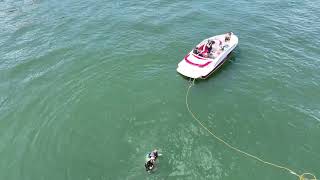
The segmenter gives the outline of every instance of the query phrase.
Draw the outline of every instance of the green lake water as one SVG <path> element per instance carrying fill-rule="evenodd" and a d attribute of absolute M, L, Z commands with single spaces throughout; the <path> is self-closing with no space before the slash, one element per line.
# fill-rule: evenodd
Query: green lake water
<path fill-rule="evenodd" d="M 245 151 L 277 164 L 285 166 L 299 173 L 310 172 L 320 177 L 320 49 L 320 10 L 320 1 L 276 0 L 253 2 L 244 0 L 219 2 L 207 0 L 193 1 L 163 0 L 139 1 L 135 0 L 111 1 L 95 1 L 73 0 L 60 1 L 46 0 L 0 0 L 0 180 L 98 180 L 185 179 L 196 180 L 201 179 L 228 180 L 251 179 L 268 180 L 272 179 L 293 180 L 298 179 L 285 171 L 259 163 L 232 150 L 217 141 L 195 122 L 186 109 L 185 98 L 189 81 L 176 72 L 177 64 L 194 46 L 207 37 L 232 31 L 239 37 L 239 44 L 222 68 L 206 80 L 197 81 L 190 94 L 189 101 L 191 108 L 207 127 L 229 143 Z M 156 171 L 150 174 L 144 171 L 144 155 L 154 148 L 158 148 L 163 155 L 159 160 Z"/>

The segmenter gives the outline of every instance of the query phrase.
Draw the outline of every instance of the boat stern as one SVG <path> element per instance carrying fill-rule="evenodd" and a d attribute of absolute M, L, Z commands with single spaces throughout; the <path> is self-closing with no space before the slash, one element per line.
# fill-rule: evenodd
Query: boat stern
<path fill-rule="evenodd" d="M 198 67 L 196 68 L 192 66 L 191 66 L 184 61 L 181 61 L 178 65 L 177 69 L 176 69 L 178 73 L 179 73 L 184 76 L 191 78 L 198 79 L 196 78 L 201 78 L 203 76 L 201 72 L 198 69 Z"/>

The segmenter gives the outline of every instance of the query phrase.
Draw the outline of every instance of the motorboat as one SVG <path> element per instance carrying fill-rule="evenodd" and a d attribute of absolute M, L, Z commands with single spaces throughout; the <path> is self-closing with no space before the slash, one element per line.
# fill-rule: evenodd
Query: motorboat
<path fill-rule="evenodd" d="M 228 55 L 235 49 L 238 43 L 238 37 L 234 33 L 230 32 L 229 33 L 218 35 L 205 39 L 201 42 L 185 56 L 179 64 L 178 63 L 177 71 L 184 76 L 191 78 L 205 78 L 209 76 L 213 72 L 219 68 L 226 60 Z"/>

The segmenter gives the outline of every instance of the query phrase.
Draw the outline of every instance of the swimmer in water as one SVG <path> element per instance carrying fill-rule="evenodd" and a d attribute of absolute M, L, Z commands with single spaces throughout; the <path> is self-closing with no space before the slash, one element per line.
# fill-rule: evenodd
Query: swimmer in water
<path fill-rule="evenodd" d="M 155 166 L 155 162 L 159 155 L 158 150 L 156 149 L 154 150 L 148 154 L 148 158 L 149 158 L 147 162 L 145 164 L 146 171 L 150 172 Z"/>
<path fill-rule="evenodd" d="M 153 150 L 150 154 L 149 152 L 149 158 L 155 157 L 153 158 L 156 160 L 158 156 L 158 150 L 157 149 Z"/>

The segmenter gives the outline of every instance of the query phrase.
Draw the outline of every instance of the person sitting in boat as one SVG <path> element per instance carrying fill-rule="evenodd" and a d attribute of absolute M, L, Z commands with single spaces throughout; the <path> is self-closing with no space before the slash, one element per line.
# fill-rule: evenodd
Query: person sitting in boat
<path fill-rule="evenodd" d="M 197 55 L 200 53 L 200 52 L 198 47 L 196 47 L 193 49 L 193 53 Z"/>
<path fill-rule="evenodd" d="M 209 56 L 214 44 L 215 44 L 215 41 L 211 40 L 207 40 L 209 41 L 207 43 L 200 46 L 201 47 L 196 48 L 196 52 L 198 52 L 198 55 L 203 57 L 207 57 L 205 58 L 209 57 Z"/>
<path fill-rule="evenodd" d="M 233 32 L 228 32 L 225 36 L 225 42 L 226 42 L 230 41 L 232 33 Z"/>

